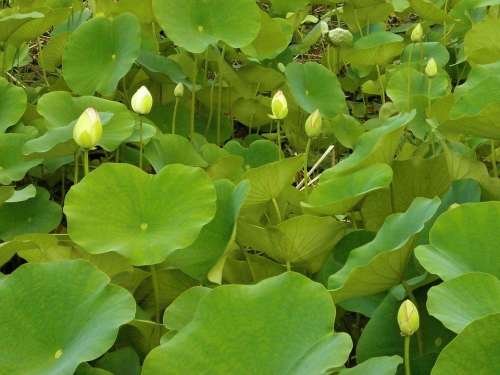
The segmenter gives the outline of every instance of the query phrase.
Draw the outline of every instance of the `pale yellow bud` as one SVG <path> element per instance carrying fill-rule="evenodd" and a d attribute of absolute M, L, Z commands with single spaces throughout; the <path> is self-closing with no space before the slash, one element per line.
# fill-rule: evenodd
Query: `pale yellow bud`
<path fill-rule="evenodd" d="M 272 112 L 272 118 L 277 120 L 281 120 L 286 118 L 288 114 L 288 106 L 286 98 L 282 91 L 280 89 L 274 96 L 272 100 L 271 106 Z"/>
<path fill-rule="evenodd" d="M 417 307 L 409 300 L 405 300 L 401 305 L 398 312 L 397 318 L 399 327 L 402 335 L 405 336 L 410 336 L 414 334 L 419 328 L 419 315 Z"/>
<path fill-rule="evenodd" d="M 182 82 L 181 82 L 177 84 L 174 90 L 174 96 L 177 97 L 183 97 L 184 93 L 184 86 Z"/>
<path fill-rule="evenodd" d="M 145 86 L 141 86 L 136 92 L 133 96 L 131 101 L 131 105 L 134 112 L 144 115 L 150 113 L 153 103 L 153 99 L 151 94 Z"/>
<path fill-rule="evenodd" d="M 414 42 L 422 42 L 424 33 L 423 34 L 423 29 L 421 24 L 419 22 L 414 28 L 412 31 L 411 36 L 411 41 Z"/>
<path fill-rule="evenodd" d="M 86 149 L 90 149 L 95 147 L 101 139 L 103 130 L 100 117 L 98 113 L 95 109 L 91 108 L 87 108 L 81 115 L 78 120 L 73 129 L 73 139 L 81 148 Z"/>
<path fill-rule="evenodd" d="M 430 78 L 432 78 L 436 76 L 438 72 L 438 69 L 437 64 L 434 58 L 430 58 L 425 68 L 425 74 Z"/>
<path fill-rule="evenodd" d="M 308 117 L 305 123 L 305 129 L 306 135 L 310 138 L 315 138 L 321 135 L 322 131 L 322 118 L 320 113 L 319 110 L 316 110 Z"/>

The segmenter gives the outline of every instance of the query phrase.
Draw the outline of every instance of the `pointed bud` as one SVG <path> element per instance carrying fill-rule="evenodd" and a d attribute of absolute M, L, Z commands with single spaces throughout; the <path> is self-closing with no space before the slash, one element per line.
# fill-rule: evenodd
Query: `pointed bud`
<path fill-rule="evenodd" d="M 183 97 L 184 93 L 184 86 L 182 82 L 181 82 L 177 84 L 174 90 L 174 96 L 180 98 L 178 97 Z"/>
<path fill-rule="evenodd" d="M 421 24 L 419 22 L 414 28 L 412 31 L 411 36 L 411 41 L 414 42 L 422 42 L 424 33 L 423 34 L 423 29 Z"/>
<path fill-rule="evenodd" d="M 324 35 L 328 34 L 329 32 L 329 27 L 327 22 L 322 20 L 322 21 L 319 22 L 321 30 L 321 34 Z"/>
<path fill-rule="evenodd" d="M 331 42 L 335 47 L 347 47 L 352 45 L 353 41 L 353 36 L 351 32 L 349 30 L 341 28 L 336 28 L 332 30 L 330 30 L 328 35 Z"/>
<path fill-rule="evenodd" d="M 432 78 L 436 76 L 438 71 L 437 63 L 436 62 L 434 58 L 430 58 L 425 68 L 425 75 L 426 73 L 427 77 Z"/>
<path fill-rule="evenodd" d="M 288 106 L 286 98 L 282 91 L 280 89 L 274 96 L 272 100 L 271 106 L 272 112 L 272 118 L 277 120 L 281 120 L 286 118 L 288 114 Z"/>
<path fill-rule="evenodd" d="M 320 113 L 319 110 L 316 110 L 308 117 L 305 123 L 305 129 L 306 135 L 310 138 L 315 138 L 321 135 L 322 131 L 322 118 Z"/>
<path fill-rule="evenodd" d="M 419 328 L 419 314 L 416 306 L 409 300 L 405 300 L 401 305 L 398 312 L 397 318 L 400 330 L 403 336 L 410 336 L 414 334 Z"/>
<path fill-rule="evenodd" d="M 73 139 L 81 148 L 86 149 L 90 149 L 95 147 L 101 139 L 103 130 L 100 117 L 98 113 L 95 109 L 91 108 L 87 108 L 81 115 L 77 121 L 73 129 Z"/>
<path fill-rule="evenodd" d="M 279 62 L 277 65 L 278 70 L 283 73 L 285 73 L 286 69 L 285 65 L 283 63 Z"/>
<path fill-rule="evenodd" d="M 131 101 L 131 105 L 134 112 L 144 115 L 150 113 L 153 103 L 153 99 L 151 94 L 145 86 L 141 86 L 133 96 Z"/>

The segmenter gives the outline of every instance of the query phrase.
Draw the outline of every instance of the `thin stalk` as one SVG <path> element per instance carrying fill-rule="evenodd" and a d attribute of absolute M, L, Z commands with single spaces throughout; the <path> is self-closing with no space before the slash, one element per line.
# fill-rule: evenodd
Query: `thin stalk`
<path fill-rule="evenodd" d="M 175 103 L 174 108 L 172 122 L 172 129 L 171 127 L 172 134 L 176 134 L 176 121 L 178 108 L 179 102 L 179 97 L 176 97 L 175 99 Z"/>
<path fill-rule="evenodd" d="M 150 267 L 152 279 L 153 290 L 154 294 L 155 306 L 155 321 L 160 324 L 160 312 L 159 291 L 159 287 L 157 271 L 155 265 L 151 265 Z"/>
<path fill-rule="evenodd" d="M 75 185 L 76 184 L 78 183 L 79 175 L 79 158 L 81 150 L 79 149 L 75 152 L 74 165 L 74 177 L 73 181 Z"/>
<path fill-rule="evenodd" d="M 381 90 L 381 96 L 382 104 L 385 104 L 385 90 L 383 82 L 381 73 L 380 66 L 377 64 L 376 66 L 379 83 Z"/>
<path fill-rule="evenodd" d="M 207 137 L 212 122 L 213 116 L 214 99 L 215 83 L 213 80 L 210 89 L 209 111 L 209 113 L 207 123 L 205 129 L 205 137 Z"/>
<path fill-rule="evenodd" d="M 428 115 L 430 118 L 432 108 L 431 93 L 432 83 L 432 79 L 430 78 L 428 78 L 427 92 L 428 106 Z"/>
<path fill-rule="evenodd" d="M 87 176 L 89 173 L 89 159 L 88 150 L 84 149 L 86 150 L 83 150 L 83 160 L 84 172 L 84 176 Z"/>
<path fill-rule="evenodd" d="M 291 270 L 291 265 L 290 261 L 286 261 L 286 268 L 289 273 Z"/>
<path fill-rule="evenodd" d="M 42 76 L 45 83 L 47 87 L 50 87 L 50 83 L 49 83 L 45 69 L 43 67 L 43 59 L 41 51 L 42 50 L 40 37 L 38 38 L 37 39 L 38 55 L 39 63 L 40 61 L 39 67 L 42 73 Z"/>
<path fill-rule="evenodd" d="M 141 170 L 143 167 L 143 150 L 144 146 L 143 137 L 143 121 L 141 116 L 140 119 L 140 135 L 139 154 L 139 166 Z"/>
<path fill-rule="evenodd" d="M 495 143 L 492 139 L 491 142 L 491 160 L 493 168 L 493 174 L 495 178 L 498 178 L 499 176 L 497 164 L 496 154 Z"/>
<path fill-rule="evenodd" d="M 276 198 L 273 197 L 272 200 L 273 205 L 276 212 L 277 218 L 278 218 L 278 222 L 282 222 L 282 218 L 281 214 Z"/>
<path fill-rule="evenodd" d="M 66 193 L 66 185 L 65 187 L 66 181 L 66 168 L 64 165 L 61 170 L 62 170 L 61 177 L 61 206 L 64 202 L 64 201 Z"/>
<path fill-rule="evenodd" d="M 196 108 L 196 85 L 198 70 L 198 58 L 196 54 L 194 54 L 194 63 L 192 75 L 192 86 L 191 93 L 192 91 L 191 104 L 191 108 L 190 129 L 190 137 L 193 138 L 195 131 Z"/>
<path fill-rule="evenodd" d="M 306 145 L 305 154 L 304 168 L 303 172 L 304 176 L 303 178 L 304 184 L 304 189 L 306 198 L 307 200 L 308 194 L 309 174 L 308 169 L 308 165 L 309 155 L 311 144 L 311 138 L 309 137 Z"/>
<path fill-rule="evenodd" d="M 278 155 L 278 160 L 282 160 L 282 151 L 281 147 L 282 143 L 281 136 L 281 124 L 280 120 L 276 120 L 277 124 L 277 137 Z"/>
<path fill-rule="evenodd" d="M 219 57 L 218 76 L 218 101 L 217 124 L 217 132 L 216 141 L 219 146 L 221 142 L 221 137 L 222 115 L 222 97 L 223 79 L 222 66 L 224 59 L 225 52 L 225 48 L 223 47 Z"/>
<path fill-rule="evenodd" d="M 118 147 L 115 152 L 115 162 L 118 163 L 119 163 L 120 157 L 120 147 Z"/>
<path fill-rule="evenodd" d="M 411 70 L 412 62 L 413 50 L 415 46 L 415 44 L 411 44 L 410 47 L 408 65 L 408 83 L 407 87 L 408 93 L 408 111 L 411 111 L 412 108 L 411 103 L 411 98 L 412 100 L 411 93 Z"/>
<path fill-rule="evenodd" d="M 330 71 L 332 71 L 331 59 L 330 54 L 331 49 L 330 44 L 331 43 L 327 42 L 326 53 L 327 62 L 327 66 Z"/>
<path fill-rule="evenodd" d="M 404 339 L 404 359 L 405 375 L 411 375 L 410 360 L 410 344 L 411 336 L 405 336 Z"/>

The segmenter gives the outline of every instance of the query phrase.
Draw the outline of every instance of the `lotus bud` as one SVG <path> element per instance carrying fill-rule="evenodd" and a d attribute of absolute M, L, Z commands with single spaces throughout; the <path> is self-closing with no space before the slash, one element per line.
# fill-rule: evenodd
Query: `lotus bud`
<path fill-rule="evenodd" d="M 272 112 L 272 118 L 277 120 L 281 120 L 286 118 L 288 114 L 288 106 L 286 98 L 282 91 L 280 89 L 274 96 L 272 100 L 271 106 Z"/>
<path fill-rule="evenodd" d="M 412 31 L 411 36 L 411 41 L 414 42 L 422 42 L 423 38 L 423 29 L 421 24 L 419 22 L 414 28 Z"/>
<path fill-rule="evenodd" d="M 324 35 L 328 34 L 329 32 L 329 27 L 327 22 L 322 20 L 322 21 L 319 22 L 321 30 L 321 34 Z"/>
<path fill-rule="evenodd" d="M 321 135 L 322 131 L 322 118 L 320 113 L 319 110 L 317 110 L 310 114 L 305 123 L 305 129 L 306 135 L 310 138 L 315 138 Z"/>
<path fill-rule="evenodd" d="M 131 105 L 134 112 L 144 115 L 150 113 L 153 103 L 153 99 L 151 94 L 145 86 L 141 86 L 136 92 L 133 96 L 131 101 Z"/>
<path fill-rule="evenodd" d="M 285 73 L 286 69 L 285 65 L 283 63 L 279 62 L 277 65 L 278 70 L 283 73 Z"/>
<path fill-rule="evenodd" d="M 397 318 L 400 330 L 403 336 L 412 336 L 419 328 L 419 314 L 416 306 L 409 300 L 405 300 L 401 305 L 398 312 Z"/>
<path fill-rule="evenodd" d="M 174 96 L 178 98 L 181 97 L 183 97 L 184 93 L 184 86 L 182 82 L 181 82 L 177 84 L 174 90 Z"/>
<path fill-rule="evenodd" d="M 103 130 L 100 117 L 98 113 L 95 109 L 91 108 L 87 108 L 81 115 L 77 121 L 73 129 L 73 138 L 76 143 L 82 148 L 87 150 L 95 147 L 101 139 Z"/>
<path fill-rule="evenodd" d="M 349 30 L 341 28 L 336 28 L 332 30 L 330 30 L 328 35 L 331 42 L 335 47 L 347 47 L 352 45 L 353 40 L 353 36 L 351 32 Z"/>
<path fill-rule="evenodd" d="M 436 76 L 438 71 L 437 63 L 436 62 L 434 58 L 430 58 L 425 68 L 425 75 L 426 73 L 427 77 L 432 78 Z"/>

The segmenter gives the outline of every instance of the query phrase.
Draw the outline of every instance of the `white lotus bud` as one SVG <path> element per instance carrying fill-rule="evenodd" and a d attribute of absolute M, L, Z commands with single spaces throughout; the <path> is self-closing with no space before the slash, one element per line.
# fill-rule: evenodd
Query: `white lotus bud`
<path fill-rule="evenodd" d="M 131 101 L 131 105 L 134 112 L 144 115 L 150 113 L 153 103 L 153 99 L 151 94 L 145 86 L 141 86 L 136 92 L 133 96 Z"/>
<path fill-rule="evenodd" d="M 286 98 L 282 91 L 280 89 L 274 96 L 272 100 L 271 106 L 272 112 L 272 118 L 277 120 L 281 120 L 286 118 L 288 114 L 288 106 Z"/>
<path fill-rule="evenodd" d="M 73 129 L 73 139 L 81 148 L 86 149 L 90 149 L 95 147 L 98 143 L 102 137 L 103 130 L 101 120 L 98 112 L 93 108 L 87 108 L 80 116 L 75 125 Z"/>
<path fill-rule="evenodd" d="M 414 28 L 412 31 L 411 36 L 412 43 L 413 42 L 421 42 L 423 39 L 423 35 L 424 35 L 422 26 L 419 22 Z"/>
<path fill-rule="evenodd" d="M 174 90 L 174 96 L 177 97 L 182 97 L 184 94 L 184 86 L 182 82 L 181 82 L 177 84 Z"/>
<path fill-rule="evenodd" d="M 310 138 L 315 138 L 321 135 L 322 131 L 322 118 L 320 113 L 319 110 L 316 110 L 308 117 L 305 123 L 305 129 L 306 135 Z"/>
<path fill-rule="evenodd" d="M 398 312 L 397 318 L 399 327 L 402 335 L 405 336 L 410 336 L 414 334 L 419 328 L 419 315 L 417 307 L 409 300 L 405 300 L 401 305 Z"/>
<path fill-rule="evenodd" d="M 430 58 L 425 68 L 425 74 L 430 78 L 432 78 L 436 76 L 438 72 L 438 69 L 437 64 L 434 58 Z"/>

